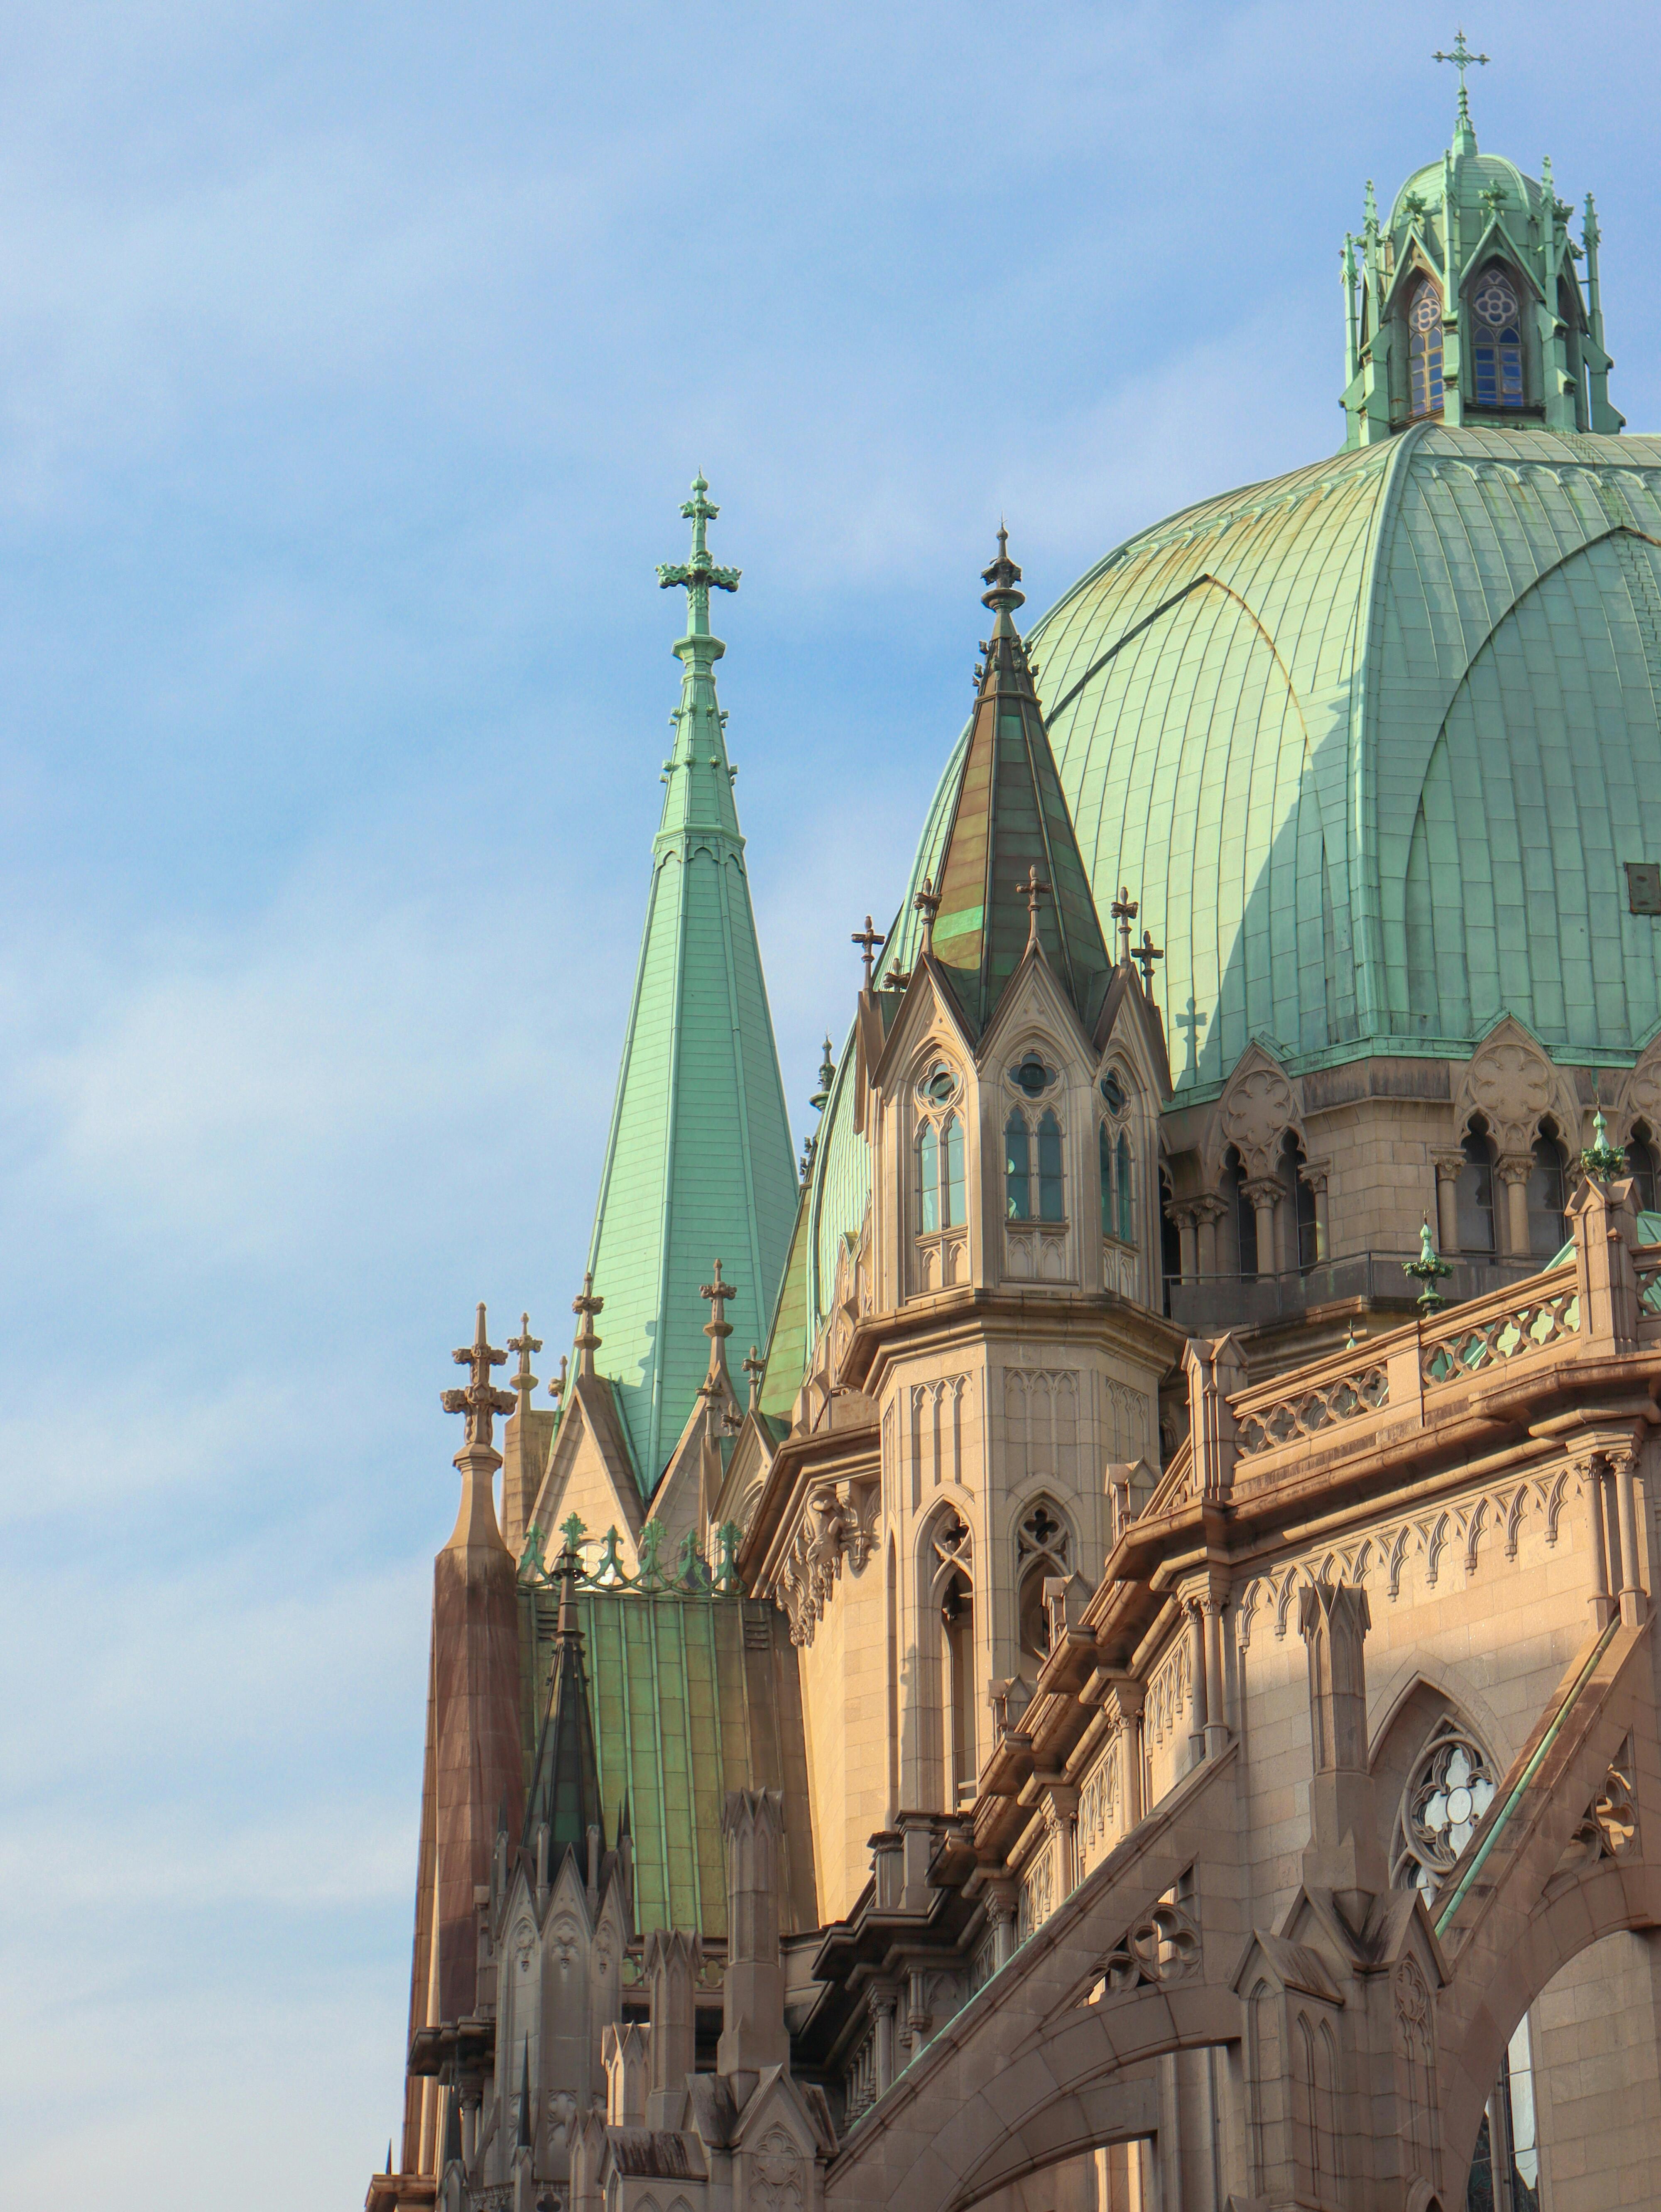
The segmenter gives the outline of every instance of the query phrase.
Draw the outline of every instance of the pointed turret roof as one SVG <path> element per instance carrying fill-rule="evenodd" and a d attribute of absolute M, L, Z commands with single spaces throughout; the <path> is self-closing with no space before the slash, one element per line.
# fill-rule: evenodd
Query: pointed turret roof
<path fill-rule="evenodd" d="M 551 1880 L 569 1849 L 577 1850 L 579 1864 L 586 1869 L 587 1838 L 590 1826 L 603 1826 L 594 1736 L 586 1678 L 583 1638 L 577 1618 L 575 1588 L 581 1561 L 569 1545 L 558 1563 L 561 1588 L 556 1646 L 551 1674 L 549 1700 L 537 1748 L 535 1767 L 526 1802 L 524 1836 L 526 1850 L 534 1852 L 537 1827 L 545 1822 L 549 1831 L 547 1864 Z"/>
<path fill-rule="evenodd" d="M 1000 526 L 998 556 L 983 574 L 983 602 L 995 616 L 979 675 L 978 696 L 940 866 L 932 936 L 934 957 L 946 971 L 972 1035 L 983 1031 L 1026 949 L 1032 924 L 1027 887 L 1032 869 L 1050 896 L 1042 900 L 1036 930 L 1045 957 L 1067 990 L 1086 1030 L 1092 1029 L 1107 987 L 1111 964 L 1038 704 L 1025 650 L 1012 615 L 1024 602 L 1019 568 L 1007 555 L 1007 531 Z"/>
<path fill-rule="evenodd" d="M 607 1308 L 606 1360 L 643 1492 L 651 1496 L 694 1402 L 706 1368 L 697 1296 L 715 1253 L 723 1255 L 736 1293 L 731 1320 L 745 1341 L 764 1340 L 790 1238 L 798 1194 L 789 1127 L 757 938 L 714 668 L 726 648 L 709 629 L 710 589 L 736 590 L 739 572 L 711 562 L 705 534 L 717 511 L 701 474 L 681 511 L 693 526 L 690 562 L 658 569 L 661 585 L 687 591 L 688 629 L 672 648 L 684 667 L 644 928 L 588 1263 Z"/>

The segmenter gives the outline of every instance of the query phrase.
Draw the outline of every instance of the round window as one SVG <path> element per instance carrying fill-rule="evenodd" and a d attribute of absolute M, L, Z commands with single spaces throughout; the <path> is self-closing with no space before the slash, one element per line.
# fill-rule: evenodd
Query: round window
<path fill-rule="evenodd" d="M 1450 1719 L 1440 1723 L 1415 1764 L 1403 1793 L 1396 1828 L 1394 1877 L 1398 1887 L 1417 1886 L 1430 1900 L 1464 1848 L 1495 1795 L 1495 1778 L 1486 1752 L 1469 1732 Z"/>
<path fill-rule="evenodd" d="M 1490 270 L 1482 280 L 1473 299 L 1475 312 L 1481 319 L 1496 329 L 1515 323 L 1518 313 L 1518 304 L 1516 294 L 1507 280 L 1497 270 Z"/>
<path fill-rule="evenodd" d="M 957 1076 L 946 1063 L 937 1062 L 931 1066 L 919 1086 L 922 1095 L 933 1102 L 944 1103 L 956 1094 L 958 1086 Z"/>
<path fill-rule="evenodd" d="M 1037 1097 L 1056 1080 L 1056 1071 L 1050 1067 L 1036 1052 L 1030 1052 L 1010 1073 L 1010 1080 L 1028 1097 Z"/>
<path fill-rule="evenodd" d="M 1110 1110 L 1116 1115 L 1123 1111 L 1126 1103 L 1126 1094 L 1117 1072 L 1110 1068 L 1100 1080 L 1100 1091 Z"/>

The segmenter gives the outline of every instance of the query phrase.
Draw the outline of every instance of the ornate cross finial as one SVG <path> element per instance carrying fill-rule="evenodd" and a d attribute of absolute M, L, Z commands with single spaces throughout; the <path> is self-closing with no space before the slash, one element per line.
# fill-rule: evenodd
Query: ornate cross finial
<path fill-rule="evenodd" d="M 604 1308 L 604 1298 L 593 1296 L 592 1271 L 585 1273 L 583 1291 L 573 1302 L 572 1310 L 580 1316 L 579 1330 L 574 1342 L 579 1358 L 579 1374 L 591 1377 L 595 1372 L 593 1354 L 602 1342 L 592 1327 L 593 1319 Z"/>
<path fill-rule="evenodd" d="M 1145 926 L 1141 942 L 1131 956 L 1142 972 L 1145 994 L 1152 998 L 1153 965 L 1165 957 L 1163 949 L 1155 945 L 1148 930 Z"/>
<path fill-rule="evenodd" d="M 1007 529 L 1001 523 L 998 533 L 999 555 L 983 574 L 983 580 L 989 587 L 983 596 L 983 603 L 997 613 L 1011 611 L 1025 604 L 1025 594 L 1016 588 L 1021 578 L 1021 568 L 1007 556 Z"/>
<path fill-rule="evenodd" d="M 521 1406 L 526 1405 L 538 1380 L 531 1371 L 531 1357 L 543 1349 L 542 1340 L 531 1335 L 528 1313 L 522 1313 L 520 1335 L 508 1340 L 508 1349 L 518 1354 L 518 1367 L 514 1380 L 514 1388 L 520 1395 Z"/>
<path fill-rule="evenodd" d="M 922 920 L 922 952 L 931 955 L 934 921 L 941 902 L 940 896 L 935 892 L 930 877 L 925 876 L 922 885 L 915 896 L 913 903 Z"/>
<path fill-rule="evenodd" d="M 1050 887 L 1039 879 L 1035 864 L 1030 866 L 1026 882 L 1016 887 L 1027 903 L 1030 917 L 1028 945 L 1030 948 L 1038 944 L 1038 914 L 1041 899 L 1050 894 Z"/>
<path fill-rule="evenodd" d="M 489 1344 L 485 1306 L 481 1301 L 477 1309 L 476 1336 L 472 1344 L 455 1349 L 453 1356 L 456 1364 L 470 1368 L 470 1383 L 465 1389 L 452 1389 L 441 1393 L 444 1411 L 466 1415 L 465 1449 L 492 1449 L 492 1416 L 513 1413 L 516 1401 L 513 1393 L 494 1388 L 490 1380 L 490 1368 L 505 1364 L 507 1354 Z"/>
<path fill-rule="evenodd" d="M 689 635 L 698 636 L 709 635 L 709 595 L 711 586 L 732 592 L 738 589 L 741 570 L 715 566 L 709 558 L 706 538 L 707 524 L 719 514 L 719 508 L 706 499 L 708 483 L 700 471 L 692 483 L 692 497 L 681 507 L 681 514 L 692 522 L 691 558 L 687 564 L 659 564 L 656 571 L 661 588 L 682 586 L 688 592 Z"/>
<path fill-rule="evenodd" d="M 868 994 L 872 988 L 875 954 L 887 943 L 885 934 L 874 931 L 871 915 L 867 914 L 863 932 L 853 933 L 851 940 L 854 945 L 861 948 L 864 964 L 864 989 Z"/>
<path fill-rule="evenodd" d="M 1439 50 L 1433 58 L 1436 62 L 1452 64 L 1459 74 L 1458 122 L 1469 129 L 1470 124 L 1465 76 L 1467 70 L 1472 66 L 1487 65 L 1491 58 L 1485 54 L 1475 53 L 1469 49 L 1462 27 L 1457 31 L 1452 50 L 1446 52 Z"/>
<path fill-rule="evenodd" d="M 1127 886 L 1122 886 L 1117 898 L 1110 906 L 1110 916 L 1116 923 L 1119 939 L 1119 964 L 1128 964 L 1131 957 L 1130 926 L 1138 915 L 1138 902 L 1130 898 Z"/>
<path fill-rule="evenodd" d="M 746 1358 L 741 1364 L 742 1370 L 749 1379 L 749 1409 L 752 1413 L 757 1411 L 759 1388 L 765 1371 L 766 1361 L 758 1356 L 757 1347 L 752 1344 Z"/>
<path fill-rule="evenodd" d="M 558 1375 L 548 1385 L 549 1394 L 556 1401 L 557 1407 L 563 1407 L 563 1401 L 567 1388 L 569 1362 L 566 1355 L 562 1355 Z"/>
<path fill-rule="evenodd" d="M 722 1261 L 717 1257 L 714 1266 L 714 1282 L 701 1286 L 700 1296 L 711 1302 L 710 1317 L 703 1332 L 711 1340 L 710 1373 L 712 1377 L 724 1364 L 724 1340 L 733 1333 L 732 1326 L 726 1319 L 726 1304 L 738 1295 L 736 1288 L 722 1280 Z"/>

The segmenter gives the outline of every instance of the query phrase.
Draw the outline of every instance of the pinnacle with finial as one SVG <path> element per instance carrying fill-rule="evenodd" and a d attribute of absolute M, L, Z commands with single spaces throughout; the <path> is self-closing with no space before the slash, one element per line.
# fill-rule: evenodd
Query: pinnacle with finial
<path fill-rule="evenodd" d="M 749 1411 L 753 1413 L 758 1410 L 759 1389 L 766 1370 L 766 1361 L 759 1356 L 757 1346 L 752 1344 L 748 1355 L 741 1364 L 741 1370 L 749 1380 Z"/>
<path fill-rule="evenodd" d="M 1151 998 L 1153 994 L 1153 976 L 1154 964 L 1165 957 L 1164 951 L 1154 944 L 1149 930 L 1145 927 L 1141 941 L 1131 956 L 1141 970 L 1145 994 Z"/>
<path fill-rule="evenodd" d="M 569 1361 L 565 1355 L 562 1355 L 558 1376 L 548 1384 L 549 1395 L 555 1400 L 557 1407 L 563 1407 L 567 1385 Z"/>
<path fill-rule="evenodd" d="M 595 1371 L 593 1354 L 602 1342 L 593 1328 L 593 1318 L 604 1310 L 604 1299 L 594 1296 L 593 1272 L 585 1273 L 583 1291 L 573 1303 L 572 1310 L 580 1316 L 579 1329 L 574 1343 L 579 1356 L 579 1375 L 591 1377 Z"/>
<path fill-rule="evenodd" d="M 1462 27 L 1457 31 L 1452 50 L 1445 52 L 1439 50 L 1433 57 L 1436 62 L 1451 64 L 1456 67 L 1459 76 L 1458 106 L 1456 129 L 1472 132 L 1473 149 L 1475 143 L 1469 107 L 1465 73 L 1470 66 L 1488 65 L 1490 57 L 1471 52 Z"/>
<path fill-rule="evenodd" d="M 935 891 L 930 877 L 926 876 L 921 888 L 915 896 L 913 903 L 921 918 L 922 928 L 920 951 L 924 954 L 932 954 L 934 921 L 941 902 L 940 895 Z"/>
<path fill-rule="evenodd" d="M 1116 923 L 1119 939 L 1119 964 L 1128 965 L 1131 957 L 1130 927 L 1139 913 L 1138 902 L 1130 898 L 1127 886 L 1122 886 L 1117 898 L 1110 906 L 1110 917 Z"/>
<path fill-rule="evenodd" d="M 998 615 L 1008 613 L 1025 603 L 1025 594 L 1017 588 L 1022 575 L 1021 568 L 1007 556 L 1007 529 L 1001 523 L 998 532 L 999 553 L 995 560 L 983 574 L 983 580 L 989 587 L 983 596 L 983 603 Z"/>
<path fill-rule="evenodd" d="M 818 1073 L 818 1087 L 810 1099 L 810 1104 L 815 1111 L 822 1115 L 829 1101 L 836 1072 L 830 1037 L 827 1035 L 824 1041 L 824 1054 Z"/>
<path fill-rule="evenodd" d="M 714 1282 L 701 1286 L 700 1296 L 711 1303 L 710 1317 L 703 1332 L 711 1340 L 709 1375 L 712 1379 L 724 1365 L 724 1340 L 733 1334 L 732 1325 L 726 1320 L 726 1304 L 738 1295 L 736 1288 L 722 1280 L 722 1261 L 718 1257 L 714 1262 Z"/>
<path fill-rule="evenodd" d="M 508 1340 L 508 1349 L 518 1355 L 518 1366 L 514 1379 L 514 1389 L 520 1394 L 521 1403 L 526 1403 L 538 1380 L 531 1370 L 531 1357 L 543 1349 L 542 1340 L 531 1335 L 528 1315 L 522 1312 L 520 1334 Z"/>
<path fill-rule="evenodd" d="M 861 948 L 864 965 L 864 989 L 868 994 L 872 989 L 873 968 L 876 954 L 886 943 L 885 935 L 874 932 L 872 916 L 867 913 L 862 932 L 853 933 L 851 940 L 855 945 Z"/>
<path fill-rule="evenodd" d="M 454 1362 L 471 1370 L 468 1387 L 442 1391 L 441 1401 L 445 1411 L 466 1415 L 465 1450 L 492 1450 L 493 1416 L 512 1413 L 517 1402 L 513 1393 L 494 1388 L 490 1380 L 490 1368 L 506 1364 L 506 1352 L 490 1345 L 488 1339 L 485 1304 L 478 1304 L 476 1334 L 473 1343 L 455 1349 Z"/>
<path fill-rule="evenodd" d="M 709 593 L 711 587 L 731 592 L 738 589 L 741 570 L 712 564 L 707 549 L 707 526 L 721 511 L 707 499 L 708 484 L 701 471 L 692 482 L 692 495 L 679 510 L 693 525 L 691 562 L 681 564 L 659 564 L 656 572 L 661 588 L 684 587 L 688 596 L 690 637 L 701 637 L 709 635 Z"/>

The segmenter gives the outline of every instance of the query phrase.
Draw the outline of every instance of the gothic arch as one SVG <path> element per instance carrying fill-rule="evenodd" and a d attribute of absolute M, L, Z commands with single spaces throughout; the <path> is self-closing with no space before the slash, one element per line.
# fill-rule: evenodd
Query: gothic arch
<path fill-rule="evenodd" d="M 1220 1183 L 1226 1155 L 1231 1147 L 1238 1152 L 1245 1177 L 1273 1176 L 1285 1135 L 1291 1131 L 1307 1158 L 1308 1151 L 1298 1090 L 1277 1059 L 1254 1040 L 1238 1061 L 1213 1112 L 1205 1140 L 1205 1184 L 1209 1190 Z"/>
<path fill-rule="evenodd" d="M 1503 1016 L 1482 1040 L 1460 1077 L 1455 1103 L 1457 1133 L 1462 1139 L 1473 1115 L 1482 1115 L 1501 1158 L 1530 1152 L 1542 1119 L 1553 1119 L 1565 1147 L 1578 1151 L 1582 1133 L 1583 1111 L 1565 1074 L 1526 1028 L 1511 1015 Z"/>

